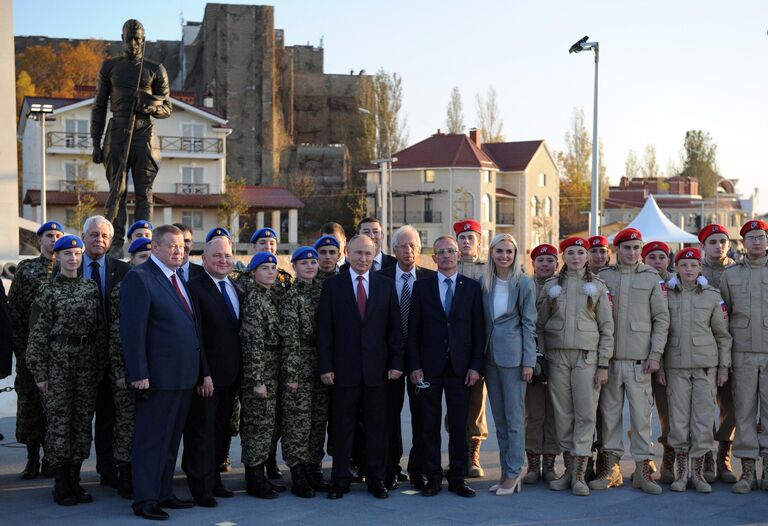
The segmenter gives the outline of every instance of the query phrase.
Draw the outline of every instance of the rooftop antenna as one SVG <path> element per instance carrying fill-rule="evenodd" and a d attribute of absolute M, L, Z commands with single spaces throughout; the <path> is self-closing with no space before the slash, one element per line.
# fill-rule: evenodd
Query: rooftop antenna
<path fill-rule="evenodd" d="M 321 49 L 324 47 L 324 35 L 321 35 L 319 46 Z"/>

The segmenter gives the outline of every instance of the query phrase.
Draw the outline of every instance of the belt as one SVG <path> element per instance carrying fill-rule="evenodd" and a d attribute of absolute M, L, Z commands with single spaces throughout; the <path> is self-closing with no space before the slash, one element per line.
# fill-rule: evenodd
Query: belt
<path fill-rule="evenodd" d="M 58 343 L 80 346 L 89 344 L 90 340 L 90 335 L 53 335 L 50 340 Z"/>

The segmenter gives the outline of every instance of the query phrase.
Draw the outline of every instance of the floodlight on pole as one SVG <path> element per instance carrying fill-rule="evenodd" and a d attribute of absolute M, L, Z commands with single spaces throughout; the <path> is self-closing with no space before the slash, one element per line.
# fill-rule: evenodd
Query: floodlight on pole
<path fill-rule="evenodd" d="M 41 127 L 41 186 L 40 190 L 41 224 L 47 223 L 47 206 L 46 183 L 46 146 L 45 125 L 47 114 L 53 113 L 54 109 L 51 104 L 34 103 L 30 105 L 30 109 L 27 116 L 34 115 L 35 120 L 39 120 Z"/>
<path fill-rule="evenodd" d="M 569 53 L 578 53 L 591 50 L 594 52 L 594 60 L 595 64 L 594 77 L 593 129 L 592 140 L 592 184 L 591 201 L 590 224 L 590 236 L 598 235 L 601 227 L 599 202 L 601 193 L 601 186 L 598 174 L 598 79 L 599 53 L 599 42 L 589 42 L 589 37 L 585 36 L 570 47 Z"/>
<path fill-rule="evenodd" d="M 389 125 L 385 120 L 379 120 L 377 115 L 365 108 L 358 107 L 359 112 L 373 117 L 376 127 L 376 142 L 379 143 L 379 122 L 383 125 L 386 135 L 387 152 L 385 158 L 371 159 L 371 163 L 379 166 L 380 170 L 380 183 L 382 198 L 382 203 L 381 210 L 382 216 L 380 219 L 383 232 L 389 236 L 390 241 L 392 237 L 392 201 L 391 178 L 392 163 L 398 160 L 392 157 Z M 381 156 L 383 152 L 379 152 L 377 147 L 376 155 Z M 386 240 L 384 244 L 386 247 Z"/>

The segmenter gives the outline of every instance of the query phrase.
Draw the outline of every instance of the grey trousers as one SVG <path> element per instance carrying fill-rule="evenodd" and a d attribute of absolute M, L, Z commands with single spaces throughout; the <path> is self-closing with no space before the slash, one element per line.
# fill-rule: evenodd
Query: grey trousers
<path fill-rule="evenodd" d="M 486 384 L 496 431 L 499 448 L 500 463 L 502 476 L 508 479 L 515 479 L 520 475 L 525 458 L 525 426 L 524 419 L 526 384 L 521 377 L 522 367 L 500 367 L 486 362 Z"/>

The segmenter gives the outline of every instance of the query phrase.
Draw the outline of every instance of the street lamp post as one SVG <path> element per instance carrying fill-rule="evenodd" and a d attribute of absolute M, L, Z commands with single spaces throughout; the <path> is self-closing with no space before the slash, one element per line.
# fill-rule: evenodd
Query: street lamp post
<path fill-rule="evenodd" d="M 371 162 L 378 165 L 380 169 L 380 183 L 382 198 L 381 216 L 382 229 L 391 241 L 392 235 L 392 228 L 393 224 L 392 207 L 391 172 L 394 163 L 398 160 L 392 157 L 390 134 L 390 130 L 386 121 L 381 121 L 369 110 L 365 108 L 359 107 L 358 111 L 364 114 L 373 116 L 375 121 L 377 144 L 378 140 L 379 121 L 383 124 L 386 135 L 387 151 L 387 158 L 373 159 Z M 377 156 L 381 153 L 377 150 Z"/>
<path fill-rule="evenodd" d="M 585 36 L 570 47 L 569 53 L 577 53 L 587 50 L 593 50 L 595 66 L 594 75 L 593 128 L 592 141 L 592 178 L 591 201 L 590 224 L 590 236 L 598 235 L 601 225 L 599 204 L 601 187 L 598 172 L 598 77 L 599 55 L 599 42 L 588 42 L 588 36 Z"/>
<path fill-rule="evenodd" d="M 30 105 L 30 110 L 27 116 L 34 115 L 36 120 L 39 120 L 41 127 L 41 189 L 40 199 L 41 213 L 41 224 L 47 223 L 47 206 L 46 183 L 46 146 L 45 125 L 47 114 L 53 113 L 54 107 L 50 104 L 46 104 L 34 103 Z"/>

